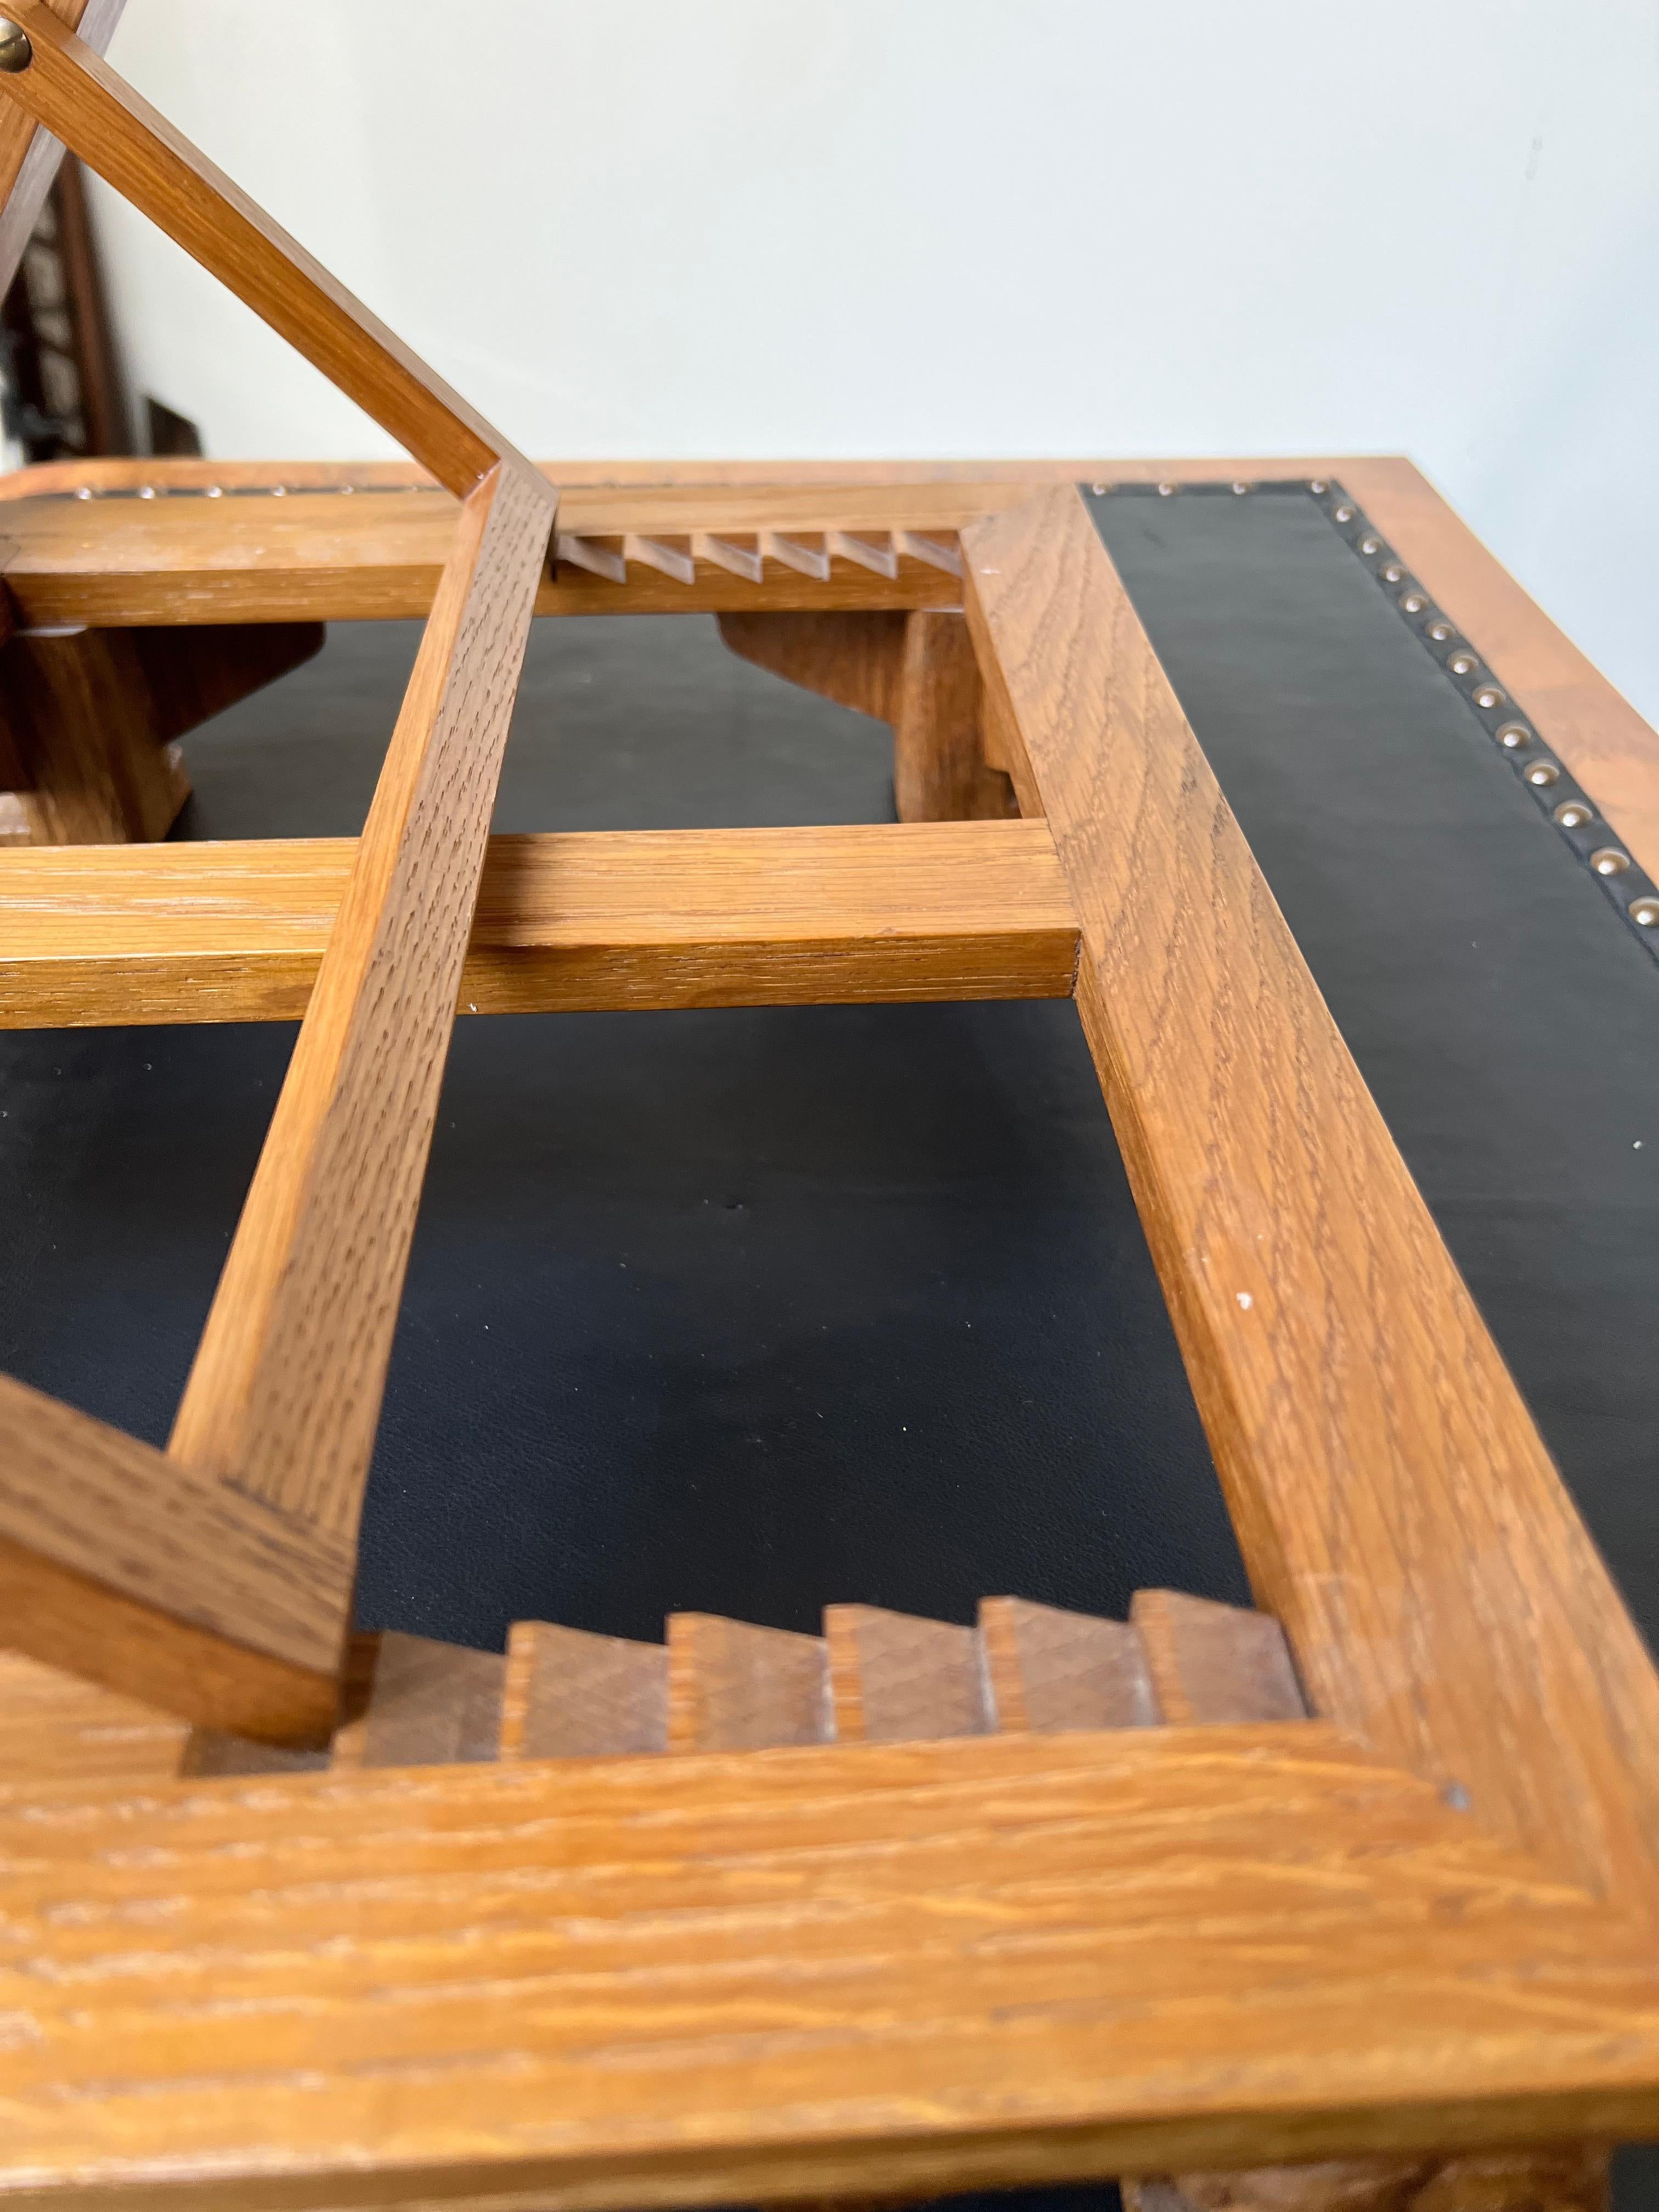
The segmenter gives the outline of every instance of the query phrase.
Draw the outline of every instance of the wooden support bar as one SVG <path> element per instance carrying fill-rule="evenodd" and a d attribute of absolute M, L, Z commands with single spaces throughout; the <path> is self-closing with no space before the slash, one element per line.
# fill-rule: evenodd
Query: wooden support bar
<path fill-rule="evenodd" d="M 1066 488 L 968 531 L 968 600 L 980 661 L 1053 830 L 1082 931 L 1079 1006 L 1254 1587 L 1289 1635 L 1301 1681 L 1315 1707 L 1569 1878 L 1631 1901 L 1652 1897 L 1659 1817 L 1659 1679 L 1232 817 L 1079 497 Z"/>
<path fill-rule="evenodd" d="M 714 831 L 562 833 L 490 839 L 459 994 L 461 1012 L 1070 996 L 1077 936 L 1048 832 L 1041 823 Z M 44 849 L 0 854 L 0 1028 L 294 1018 L 304 1014 L 356 851 L 356 840 L 285 840 L 112 849 Z"/>
<path fill-rule="evenodd" d="M 1335 1729 L 1294 1726 L 1010 1735 L 726 1754 L 270 1776 L 256 1786 L 181 1783 L 100 1803 L 81 1788 L 1 1811 L 10 2022 L 0 2191 L 105 2212 L 137 2200 L 184 2212 L 460 2205 L 665 2208 L 1010 2186 L 1236 2165 L 1241 2146 L 1273 2159 L 1491 2145 L 1522 2112 L 1541 2136 L 1591 2124 L 1633 2136 L 1652 2128 L 1659 1984 L 1628 1924 L 1497 1845 L 1420 1782 L 1370 1759 Z"/>
<path fill-rule="evenodd" d="M 349 1543 L 291 1520 L 261 1501 L 198 1476 L 150 1447 L 7 1377 L 0 1376 L 0 1634 L 7 1646 L 201 1723 L 272 1741 L 324 1740 L 332 1723 L 356 1559 Z"/>
<path fill-rule="evenodd" d="M 468 499 L 322 962 L 317 984 L 178 1414 L 170 1448 L 175 1457 L 350 1541 L 355 1536 L 499 774 L 555 503 L 541 481 L 501 468 Z"/>
<path fill-rule="evenodd" d="M 861 1604 L 829 1606 L 823 1614 L 836 1741 L 896 1741 L 983 1734 L 993 1726 L 977 1635 L 971 1628 Z"/>
<path fill-rule="evenodd" d="M 915 611 L 908 617 L 893 717 L 895 800 L 901 821 L 1000 819 L 1018 811 L 1008 776 L 988 766 L 981 732 L 981 689 L 972 642 L 963 617 L 951 610 Z"/>
<path fill-rule="evenodd" d="M 324 641 L 323 624 L 306 623 L 191 629 L 160 628 L 94 630 L 82 627 L 14 633 L 0 652 L 0 719 L 15 765 L 9 824 L 0 821 L 0 842 L 46 845 L 108 844 L 162 839 L 190 792 L 189 778 L 174 741 L 205 720 L 314 655 Z"/>
<path fill-rule="evenodd" d="M 531 467 L 463 400 L 114 72 L 40 0 L 9 0 L 9 12 L 28 34 L 33 54 L 28 68 L 0 76 L 1 88 L 253 309 L 457 495 L 467 494 L 501 459 L 529 473 Z"/>
<path fill-rule="evenodd" d="M 827 1650 L 823 1639 L 714 1615 L 677 1613 L 668 1620 L 668 1749 L 674 1753 L 750 1750 L 778 1746 L 825 1743 L 834 1736 Z"/>
<path fill-rule="evenodd" d="M 514 1623 L 509 1633 L 499 1753 L 503 1759 L 639 1755 L 663 1753 L 667 1744 L 668 1660 L 667 1648 L 528 1620 Z"/>

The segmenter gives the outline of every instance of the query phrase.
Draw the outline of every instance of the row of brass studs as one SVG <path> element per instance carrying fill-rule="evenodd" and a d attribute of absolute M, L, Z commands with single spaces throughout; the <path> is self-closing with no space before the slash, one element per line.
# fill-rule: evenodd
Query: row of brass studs
<path fill-rule="evenodd" d="M 1592 802 L 1544 744 L 1530 720 L 1520 714 L 1480 656 L 1440 611 L 1342 487 L 1315 480 L 1308 487 L 1405 619 L 1458 687 L 1525 786 L 1654 957 L 1659 960 L 1659 892 L 1599 817 Z"/>
<path fill-rule="evenodd" d="M 1464 697 L 1538 803 L 1656 960 L 1659 960 L 1659 890 L 1611 835 L 1593 804 L 1508 698 L 1500 683 L 1431 598 L 1341 486 L 1322 478 L 1307 481 L 1184 484 L 1174 482 L 1089 486 L 1096 495 L 1131 494 L 1163 498 L 1194 495 L 1310 494 Z"/>

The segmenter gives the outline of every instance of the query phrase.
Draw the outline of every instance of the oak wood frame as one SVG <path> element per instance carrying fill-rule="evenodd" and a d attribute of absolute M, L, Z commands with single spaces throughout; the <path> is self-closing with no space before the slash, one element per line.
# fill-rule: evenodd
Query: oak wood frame
<path fill-rule="evenodd" d="M 961 851 L 1036 871 L 1049 982 L 1081 943 L 1080 1006 L 1260 1595 L 1284 1617 L 1318 1721 L 903 1745 L 177 1784 L 135 1797 L 89 1783 L 42 1792 L 0 1817 L 8 1997 L 39 2034 L 5 2053 L 0 2187 L 18 2205 L 645 2205 L 932 2189 L 1360 2152 L 1641 2135 L 1659 2129 L 1659 1967 L 1651 1912 L 1658 1681 L 1345 1053 L 1076 496 L 1016 464 L 1000 481 L 772 497 L 605 493 L 579 518 L 594 540 L 823 537 L 830 574 L 693 583 L 729 611 L 952 606 L 963 594 L 936 558 L 838 586 L 830 529 L 966 546 L 966 593 L 999 748 L 1035 821 L 953 830 Z M 507 698 L 553 515 L 550 495 L 507 449 L 470 483 L 453 556 L 386 559 L 368 499 L 279 618 L 362 611 L 356 547 L 388 612 L 432 610 L 423 653 L 361 846 L 304 859 L 345 890 L 302 955 L 319 965 L 287 1111 L 293 1139 L 251 1203 L 240 1279 L 172 1461 L 9 1383 L 0 1393 L 10 1493 L 0 1586 L 30 1648 L 218 1724 L 292 1737 L 325 1725 L 349 1578 L 353 1510 L 469 927 Z M 1397 464 L 1299 462 L 1297 472 L 1340 474 L 1471 635 L 1508 623 L 1516 659 L 1485 647 L 1550 740 L 1610 805 L 1634 851 L 1659 809 L 1653 748 Z M 331 1148 L 392 1072 L 421 1092 L 382 1162 L 393 1230 L 353 1291 L 362 1328 L 337 1370 L 312 1295 L 357 1182 Z M 234 605 L 150 548 L 100 586 L 105 622 L 250 619 L 244 563 Z M 436 949 L 410 988 L 422 1048 L 402 1060 L 377 1006 L 386 929 L 413 912 Z M 822 996 L 802 951 L 836 934 L 823 911 L 793 939 L 738 922 L 754 885 L 709 899 L 718 927 L 780 955 L 775 998 Z M 290 1344 L 323 1363 L 336 1418 L 298 1462 Z M 697 929 L 659 920 L 655 945 L 688 953 L 712 1004 L 739 994 Z M 920 902 L 915 831 L 881 839 L 887 913 Z M 959 935 L 1009 928 L 962 870 L 941 892 Z M 99 856 L 118 927 L 161 856 Z M 1106 753 L 1139 793 L 1134 831 L 1091 800 Z M 843 936 L 848 994 L 868 996 L 879 922 Z M 177 1595 L 184 1500 L 202 1522 L 195 1607 Z M 83 1531 L 128 1520 L 153 1504 L 112 1560 L 85 1552 Z M 62 948 L 55 991 L 76 963 L 94 1019 L 98 987 L 84 940 Z M 441 877 L 422 855 L 459 812 L 461 857 Z M 388 528 L 456 527 L 436 493 Z M 6 856 L 66 877 L 94 865 L 74 852 Z M 428 441 L 464 474 L 475 421 Z M 1141 465 L 1147 473 L 1261 474 L 1229 463 Z M 1191 1010 L 1185 1032 L 1147 1018 L 1162 994 Z M 481 714 L 459 697 L 482 657 Z M 1304 1331 L 1297 1293 L 1336 1328 Z"/>

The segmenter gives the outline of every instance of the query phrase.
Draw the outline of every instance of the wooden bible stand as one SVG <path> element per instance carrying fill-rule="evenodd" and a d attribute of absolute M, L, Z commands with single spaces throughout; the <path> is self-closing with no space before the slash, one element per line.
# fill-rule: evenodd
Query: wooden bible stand
<path fill-rule="evenodd" d="M 851 471 L 542 470 L 524 459 L 142 103 L 73 30 L 81 6 L 11 0 L 0 114 L 22 195 L 61 140 L 228 284 L 408 447 L 416 468 L 108 464 L 29 472 L 4 511 L 11 851 L 0 857 L 9 1025 L 303 1018 L 290 1069 L 165 1453 L 9 1380 L 0 1391 L 0 1544 L 9 1753 L 0 1811 L 0 2187 L 16 2205 L 586 2208 L 885 2197 L 1121 2173 L 1140 2204 L 1510 2212 L 1601 2202 L 1607 2143 L 1659 2130 L 1659 1680 L 1246 846 L 1071 478 L 1250 480 L 1238 462 Z M 356 1532 L 454 1012 L 1075 994 L 1261 1613 L 1146 1591 L 1126 1626 L 990 1598 L 976 1630 L 836 1606 L 820 1639 L 688 1614 L 654 1647 L 525 1622 L 500 1656 L 351 1630 Z M 489 839 L 491 805 L 533 615 L 713 611 L 738 653 L 894 725 L 898 825 Z M 183 793 L 178 732 L 315 648 L 325 619 L 422 614 L 427 629 L 360 840 L 158 845 Z M 1277 468 L 1351 493 L 1563 760 L 1583 771 L 1638 861 L 1659 858 L 1652 739 L 1401 462 L 1302 459 Z"/>

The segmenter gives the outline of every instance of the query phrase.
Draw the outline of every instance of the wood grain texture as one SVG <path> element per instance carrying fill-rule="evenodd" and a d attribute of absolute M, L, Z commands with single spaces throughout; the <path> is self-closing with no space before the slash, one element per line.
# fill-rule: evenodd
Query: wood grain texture
<path fill-rule="evenodd" d="M 63 1784 L 91 1783 L 137 1791 L 179 1776 L 183 1751 L 192 1732 L 186 1723 L 143 1702 L 17 1652 L 0 1650 L 0 1802 L 24 1803 Z"/>
<path fill-rule="evenodd" d="M 690 529 L 695 508 L 665 509 L 659 495 L 671 489 L 682 501 L 762 491 L 804 508 L 803 491 L 856 494 L 866 512 L 847 529 L 888 535 L 913 502 L 973 488 L 963 521 L 1019 502 L 1048 483 L 1338 479 L 1345 483 L 1593 797 L 1649 873 L 1659 875 L 1659 737 L 1521 588 L 1407 459 L 1303 455 L 996 461 L 543 462 L 544 474 L 570 489 L 573 518 L 591 519 L 580 493 L 648 495 L 658 505 L 651 530 Z M 60 515 L 54 530 L 38 499 L 15 548 L 15 585 L 33 621 L 177 621 L 424 612 L 442 559 L 441 548 L 414 574 L 387 556 L 389 546 L 336 529 L 309 570 L 278 552 L 268 592 L 245 547 L 238 562 L 222 542 L 204 562 L 181 561 L 173 533 L 185 534 L 187 519 L 161 505 L 154 522 L 165 543 L 123 554 L 124 532 L 100 533 L 100 544 Z M 177 462 L 48 463 L 0 480 L 0 500 L 27 504 L 36 494 L 87 485 L 371 483 L 389 492 L 431 480 L 409 463 Z M 703 577 L 695 603 L 658 592 L 649 607 L 792 604 L 809 609 L 852 603 L 859 584 L 845 563 L 831 566 L 834 600 L 789 573 L 728 592 Z M 538 612 L 646 611 L 656 586 L 636 576 L 623 593 L 576 580 L 544 586 Z M 912 565 L 891 604 L 955 605 L 961 596 L 941 574 Z"/>
<path fill-rule="evenodd" d="M 840 1741 L 890 1742 L 984 1734 L 994 1724 L 987 1692 L 977 1633 L 971 1628 L 864 1605 L 842 1604 L 825 1607 L 823 1617 L 835 1736 Z"/>
<path fill-rule="evenodd" d="M 665 1646 L 601 1635 L 538 1621 L 519 1621 L 509 1631 L 499 1753 L 504 1760 L 659 1754 L 667 1747 L 668 1655 Z"/>
<path fill-rule="evenodd" d="M 1577 2146 L 1541 2157 L 1526 2152 L 1478 2160 L 1348 2160 L 1176 2176 L 1124 2186 L 1127 2212 L 1408 2212 L 1435 2202 L 1457 2212 L 1538 2212 L 1538 2207 L 1589 2212 L 1606 2202 L 1607 2157 L 1599 2148 Z M 1171 1590 L 1138 1590 L 1131 1603 L 1131 1620 L 1143 1644 L 1162 1719 L 1172 1724 L 1224 1725 L 1295 1719 L 1305 1711 L 1278 1624 L 1267 1616 Z"/>
<path fill-rule="evenodd" d="M 69 1787 L 0 1816 L 0 2003 L 8 2023 L 0 2183 L 16 2203 L 221 2211 L 490 2201 L 531 2208 L 750 2203 L 793 2196 L 939 2191 L 1297 2157 L 1500 2144 L 1522 2120 L 1536 2141 L 1585 2126 L 1641 2135 L 1659 2119 L 1659 1978 L 1623 1921 L 1497 1846 L 1415 1778 L 1376 1766 L 1321 1723 L 1253 1729 L 1137 1729 L 666 1758 L 336 1772 L 149 1788 L 136 1800 Z"/>
<path fill-rule="evenodd" d="M 355 1536 L 493 805 L 552 513 L 552 495 L 505 469 L 495 471 L 467 501 L 258 1168 L 176 1419 L 170 1449 L 176 1458 L 350 1541 Z"/>
<path fill-rule="evenodd" d="M 1141 1639 L 1133 1626 L 1014 1598 L 981 1600 L 978 1627 L 998 1729 L 1013 1731 L 1052 1731 L 1149 1726 L 1159 1718 Z"/>
<path fill-rule="evenodd" d="M 270 1741 L 319 1739 L 331 1727 L 355 1566 L 350 1547 L 293 1523 L 259 1502 L 200 1479 L 152 1449 L 8 1377 L 0 1376 L 0 1633 L 8 1647 L 185 1717 Z"/>
<path fill-rule="evenodd" d="M 962 615 L 953 611 L 924 609 L 907 617 L 904 648 L 893 714 L 895 805 L 901 821 L 1002 819 L 1018 811 L 1009 778 L 988 764 L 981 732 L 981 690 L 971 639 Z"/>
<path fill-rule="evenodd" d="M 25 250 L 58 172 L 65 150 L 61 142 L 38 127 L 27 112 L 12 102 L 0 102 L 0 298 L 9 290 L 21 265 Z M 100 55 L 106 52 L 125 9 L 125 0 L 49 0 L 54 14 L 88 46 Z"/>
<path fill-rule="evenodd" d="M 527 473 L 530 465 L 465 402 L 116 74 L 95 51 L 69 31 L 43 0 L 17 0 L 12 14 L 31 37 L 34 60 L 26 70 L 0 77 L 0 91 L 52 133 L 272 326 L 457 495 L 469 493 L 500 460 Z"/>
<path fill-rule="evenodd" d="M 1473 1808 L 1478 1820 L 1600 1891 L 1646 1899 L 1659 1827 L 1659 1680 L 1286 928 L 1075 491 L 1059 490 L 969 532 L 969 608 L 988 684 L 999 691 L 1043 805 L 1079 915 L 1079 1009 L 1259 1602 L 1282 1620 L 1315 1708 Z"/>
<path fill-rule="evenodd" d="M 500 1746 L 504 1663 L 503 1655 L 388 1630 L 375 1638 L 373 1664 L 364 1686 L 362 1709 L 335 1736 L 331 1764 L 335 1769 L 474 1763 L 495 1759 Z"/>
<path fill-rule="evenodd" d="M 100 625 L 422 617 L 431 605 L 453 528 L 456 502 L 438 488 L 376 489 L 374 468 L 358 470 L 364 487 L 349 496 L 306 483 L 313 471 L 297 464 L 282 497 L 167 497 L 179 464 L 145 465 L 159 495 L 101 503 L 63 496 L 13 499 L 6 506 L 3 574 L 25 620 L 36 625 L 80 620 Z M 763 555 L 760 532 L 740 526 L 770 514 L 822 527 L 840 517 L 862 529 L 871 512 L 908 512 L 942 530 L 982 510 L 980 502 L 948 486 L 943 494 L 656 494 L 584 493 L 562 503 L 558 536 L 566 544 L 557 574 L 543 578 L 536 608 L 543 615 L 665 611 L 889 610 L 961 603 L 960 580 L 930 564 L 896 555 L 891 578 L 836 553 L 824 580 Z M 685 538 L 692 544 L 693 582 L 628 556 L 629 544 Z M 234 464 L 212 473 L 226 493 L 236 483 Z M 593 566 L 573 559 L 583 544 L 604 554 Z M 740 556 L 735 540 L 752 538 L 753 555 Z"/>
<path fill-rule="evenodd" d="M 174 739 L 313 655 L 324 641 L 323 624 L 309 624 L 232 625 L 209 629 L 140 629 L 111 631 L 76 628 L 13 633 L 0 653 L 0 716 L 15 765 L 21 824 L 15 842 L 47 846 L 116 843 L 164 838 L 191 789 Z"/>
<path fill-rule="evenodd" d="M 672 1753 L 750 1751 L 769 1747 L 826 1743 L 834 1734 L 826 1649 L 823 1639 L 713 1615 L 687 1613 L 671 1615 L 667 1623 L 668 1688 L 667 1746 Z"/>
<path fill-rule="evenodd" d="M 577 1009 L 1070 996 L 1076 963 L 1076 929 L 1049 836 L 1042 824 L 1003 823 L 562 834 L 490 838 L 459 989 L 462 1014 Z M 0 1028 L 297 1018 L 305 1012 L 357 848 L 352 839 L 181 843 L 138 848 L 24 850 L 0 854 Z"/>
<path fill-rule="evenodd" d="M 1499 2153 L 1443 2161 L 1324 2161 L 1238 2173 L 1184 2177 L 1180 2185 L 1160 2177 L 1123 2184 L 1125 2212 L 1605 2212 L 1608 2203 L 1607 2156 L 1599 2148 L 1568 2147 L 1550 2151 Z"/>
<path fill-rule="evenodd" d="M 14 632 L 0 652 L 0 710 L 18 778 L 17 820 L 6 842 L 45 846 L 112 844 L 163 839 L 191 791 L 179 757 L 168 749 L 156 696 L 149 681 L 136 633 L 76 629 Z"/>
<path fill-rule="evenodd" d="M 1133 1595 L 1130 1617 L 1145 1651 L 1158 1717 L 1168 1724 L 1255 1723 L 1301 1718 L 1307 1711 L 1279 1624 L 1268 1615 L 1168 1589 L 1142 1589 Z"/>
<path fill-rule="evenodd" d="M 907 616 L 899 610 L 865 612 L 724 613 L 719 617 L 722 641 L 738 656 L 845 707 L 890 723 L 896 714 L 904 655 Z"/>

